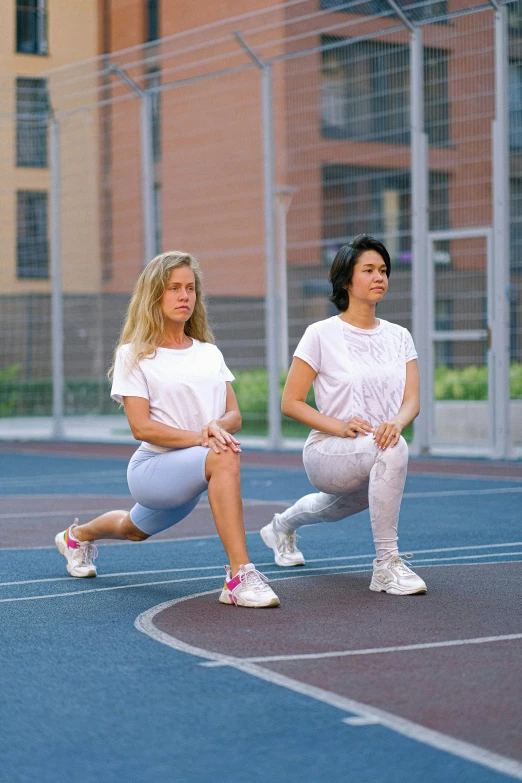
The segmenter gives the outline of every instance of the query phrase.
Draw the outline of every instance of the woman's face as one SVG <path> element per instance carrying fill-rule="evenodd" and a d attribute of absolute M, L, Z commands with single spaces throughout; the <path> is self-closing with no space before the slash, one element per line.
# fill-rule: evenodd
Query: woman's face
<path fill-rule="evenodd" d="M 196 292 L 195 277 L 193 272 L 188 266 L 184 265 L 172 270 L 164 292 L 160 301 L 160 305 L 165 318 L 176 323 L 184 325 L 189 319 L 193 313 L 196 301 Z"/>
<path fill-rule="evenodd" d="M 388 289 L 388 280 L 386 268 L 386 264 L 380 254 L 373 250 L 366 250 L 360 256 L 354 267 L 352 280 L 347 288 L 350 300 L 355 299 L 375 303 L 382 300 Z"/>

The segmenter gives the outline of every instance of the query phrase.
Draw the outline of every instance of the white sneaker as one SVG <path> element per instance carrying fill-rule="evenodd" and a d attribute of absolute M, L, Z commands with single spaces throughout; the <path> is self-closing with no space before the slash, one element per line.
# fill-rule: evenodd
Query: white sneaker
<path fill-rule="evenodd" d="M 223 589 L 219 599 L 221 603 L 254 608 L 279 606 L 280 602 L 277 596 L 267 583 L 269 579 L 255 569 L 254 564 L 241 565 L 236 577 L 232 578 L 230 566 L 225 566 L 226 575 Z"/>
<path fill-rule="evenodd" d="M 277 513 L 271 523 L 261 529 L 260 534 L 265 544 L 274 551 L 276 565 L 285 567 L 305 565 L 305 560 L 303 554 L 297 547 L 297 541 L 298 537 L 296 533 L 285 533 L 279 532 L 274 529 L 274 522 L 277 516 Z"/>
<path fill-rule="evenodd" d="M 369 590 L 380 592 L 384 591 L 387 593 L 395 595 L 405 595 L 428 592 L 425 582 L 416 574 L 410 569 L 402 559 L 401 555 L 397 554 L 391 558 L 380 562 L 373 560 L 373 574 Z M 409 553 L 402 556 L 408 558 L 413 558 L 412 554 Z"/>
<path fill-rule="evenodd" d="M 95 577 L 98 573 L 93 561 L 97 557 L 98 553 L 97 547 L 91 542 L 81 542 L 71 537 L 70 532 L 72 527 L 79 521 L 75 519 L 73 525 L 64 531 L 56 535 L 55 539 L 55 543 L 59 551 L 67 559 L 67 569 L 70 575 L 76 577 Z"/>

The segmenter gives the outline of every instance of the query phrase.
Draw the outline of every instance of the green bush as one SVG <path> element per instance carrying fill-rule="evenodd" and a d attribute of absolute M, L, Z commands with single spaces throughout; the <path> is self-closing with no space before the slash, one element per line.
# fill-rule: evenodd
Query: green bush
<path fill-rule="evenodd" d="M 52 382 L 51 378 L 33 379 L 20 378 L 21 364 L 15 364 L 0 371 L 0 416 L 49 416 L 52 412 Z M 265 434 L 267 430 L 267 405 L 268 383 L 267 374 L 264 369 L 236 370 L 234 387 L 243 417 L 245 434 Z M 66 415 L 113 414 L 120 412 L 118 405 L 110 399 L 110 384 L 106 378 L 81 377 L 65 380 L 64 408 Z M 475 366 L 457 369 L 440 366 L 435 370 L 435 399 L 440 400 L 487 400 L 487 368 Z M 522 399 L 522 363 L 512 363 L 510 370 L 510 390 L 512 399 Z M 283 416 L 283 434 L 288 437 L 305 435 L 308 429 L 296 422 Z M 283 389 L 286 374 L 280 373 L 280 395 Z M 312 388 L 306 400 L 315 406 Z"/>

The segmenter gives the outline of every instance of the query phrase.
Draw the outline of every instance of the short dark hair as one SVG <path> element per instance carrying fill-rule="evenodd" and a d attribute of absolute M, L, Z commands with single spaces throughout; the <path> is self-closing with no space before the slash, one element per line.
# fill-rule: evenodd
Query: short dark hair
<path fill-rule="evenodd" d="M 332 292 L 329 299 L 339 311 L 343 312 L 347 309 L 349 301 L 347 286 L 351 283 L 355 265 L 363 253 L 368 250 L 374 250 L 381 256 L 386 266 L 387 277 L 390 278 L 391 268 L 391 263 L 389 254 L 384 245 L 374 237 L 367 234 L 360 234 L 353 239 L 349 245 L 343 245 L 338 251 L 333 261 L 329 275 L 329 281 L 332 285 Z"/>

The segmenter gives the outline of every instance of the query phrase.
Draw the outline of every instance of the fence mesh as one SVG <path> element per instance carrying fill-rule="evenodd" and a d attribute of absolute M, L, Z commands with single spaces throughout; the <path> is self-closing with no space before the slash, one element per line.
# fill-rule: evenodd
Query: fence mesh
<path fill-rule="evenodd" d="M 52 181 L 49 108 L 60 125 L 61 240 L 66 432 L 69 437 L 116 438 L 127 432 L 125 419 L 108 396 L 106 376 L 131 290 L 146 258 L 144 211 L 142 91 L 149 91 L 150 170 L 146 172 L 152 212 L 154 250 L 185 249 L 201 260 L 216 339 L 234 373 L 247 436 L 267 435 L 267 364 L 262 72 L 235 35 L 237 31 L 263 61 L 272 60 L 275 258 L 281 383 L 296 345 L 306 326 L 335 312 L 328 300 L 328 269 L 338 248 L 363 230 L 384 240 L 392 259 L 392 285 L 377 314 L 412 329 L 412 200 L 409 29 L 384 0 L 343 3 L 336 0 L 291 0 L 285 3 L 50 73 L 46 79 L 3 79 L 4 112 L 0 120 L 1 281 L 0 414 L 15 434 L 26 434 L 52 413 L 50 245 Z M 460 0 L 451 2 L 400 3 L 409 21 L 423 24 L 424 125 L 428 140 L 429 231 L 492 227 L 492 122 L 495 116 L 495 9 Z M 455 427 L 455 418 L 481 418 L 488 400 L 488 269 L 485 239 L 437 239 L 433 253 L 434 411 L 433 444 L 480 446 L 488 443 L 488 428 Z M 509 56 L 511 407 L 513 445 L 522 446 L 522 1 L 508 4 Z M 284 418 L 281 429 L 285 437 L 304 437 L 304 427 Z M 485 332 L 477 337 L 443 335 L 463 331 Z"/>

